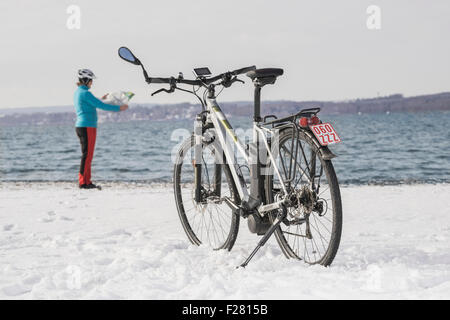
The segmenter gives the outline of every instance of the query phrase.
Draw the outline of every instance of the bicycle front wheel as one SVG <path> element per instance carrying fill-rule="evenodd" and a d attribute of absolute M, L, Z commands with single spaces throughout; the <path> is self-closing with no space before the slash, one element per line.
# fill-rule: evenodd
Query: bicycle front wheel
<path fill-rule="evenodd" d="M 200 202 L 195 202 L 194 167 L 194 137 L 192 136 L 183 143 L 178 152 L 174 169 L 174 187 L 175 199 L 179 215 L 183 228 L 191 243 L 198 245 L 204 244 L 216 250 L 223 249 L 231 250 L 237 237 L 239 226 L 239 215 L 235 214 L 226 203 L 226 197 L 234 203 L 238 202 L 238 194 L 231 176 L 230 169 L 226 163 L 218 163 L 216 155 L 218 151 L 213 143 L 203 142 L 202 147 L 201 178 L 201 190 L 202 198 Z"/>

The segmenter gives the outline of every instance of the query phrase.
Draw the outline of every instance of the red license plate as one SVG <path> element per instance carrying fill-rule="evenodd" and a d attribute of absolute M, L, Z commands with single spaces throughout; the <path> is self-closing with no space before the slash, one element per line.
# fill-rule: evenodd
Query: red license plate
<path fill-rule="evenodd" d="M 336 132 L 330 123 L 321 123 L 323 124 L 314 125 L 310 126 L 310 128 L 318 140 L 321 145 L 325 146 L 327 145 L 341 142 L 341 140 Z"/>

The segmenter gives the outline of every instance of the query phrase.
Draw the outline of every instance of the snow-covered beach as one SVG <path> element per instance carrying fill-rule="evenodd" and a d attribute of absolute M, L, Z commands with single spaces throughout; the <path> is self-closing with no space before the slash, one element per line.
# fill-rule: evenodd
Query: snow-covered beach
<path fill-rule="evenodd" d="M 246 299 L 450 299 L 450 185 L 355 186 L 341 188 L 344 210 L 344 228 L 340 249 L 332 267 L 309 266 L 301 262 L 285 259 L 275 240 L 271 239 L 245 270 L 235 268 L 255 246 L 259 238 L 249 232 L 245 220 L 241 220 L 241 231 L 232 252 L 217 252 L 205 247 L 195 247 L 189 243 L 179 222 L 170 186 L 154 186 L 119 183 L 105 184 L 103 190 L 80 190 L 70 183 L 5 183 L 0 183 L 0 299 L 11 299 Z"/>

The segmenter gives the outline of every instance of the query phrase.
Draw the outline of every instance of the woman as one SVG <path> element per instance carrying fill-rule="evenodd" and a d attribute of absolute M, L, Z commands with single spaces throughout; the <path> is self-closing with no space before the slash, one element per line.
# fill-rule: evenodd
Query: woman
<path fill-rule="evenodd" d="M 120 106 L 107 104 L 96 98 L 89 90 L 91 88 L 93 80 L 96 78 L 93 72 L 88 69 L 80 69 L 78 73 L 79 82 L 77 83 L 78 87 L 74 95 L 74 103 L 77 115 L 76 128 L 76 132 L 80 140 L 82 155 L 79 173 L 79 187 L 83 189 L 89 189 L 98 188 L 100 187 L 92 183 L 91 178 L 91 167 L 94 151 L 96 138 L 97 116 L 97 108 L 104 110 L 117 112 L 127 110 L 129 106 L 125 104 Z M 103 99 L 107 97 L 104 95 Z"/>

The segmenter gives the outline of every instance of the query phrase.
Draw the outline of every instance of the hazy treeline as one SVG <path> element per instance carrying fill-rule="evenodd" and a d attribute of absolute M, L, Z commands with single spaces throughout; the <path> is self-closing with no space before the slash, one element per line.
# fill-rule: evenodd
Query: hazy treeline
<path fill-rule="evenodd" d="M 450 110 L 450 92 L 444 93 L 411 97 L 404 97 L 400 94 L 370 99 L 360 99 L 345 101 L 328 102 L 320 101 L 305 101 L 301 102 L 291 101 L 262 101 L 262 115 L 274 114 L 281 116 L 292 114 L 304 108 L 320 107 L 323 114 L 365 113 L 408 112 Z M 99 111 L 99 122 L 120 122 L 145 120 L 193 119 L 200 109 L 198 104 L 181 103 L 166 105 L 154 105 L 150 107 L 145 105 L 132 105 L 128 111 L 117 113 Z M 74 124 L 76 117 L 75 112 L 36 112 L 32 113 L 17 113 L 0 115 L 0 126 L 23 125 L 47 125 Z M 229 117 L 238 116 L 251 116 L 253 111 L 252 102 L 230 102 L 221 104 L 223 110 Z"/>

